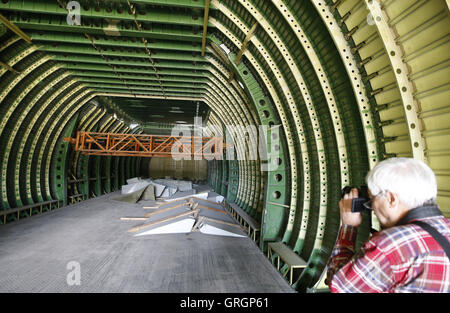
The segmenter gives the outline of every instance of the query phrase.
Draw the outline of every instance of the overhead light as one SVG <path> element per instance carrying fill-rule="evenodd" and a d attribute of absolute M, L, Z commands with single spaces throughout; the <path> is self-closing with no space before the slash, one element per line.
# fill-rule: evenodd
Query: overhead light
<path fill-rule="evenodd" d="M 181 124 L 187 124 L 187 122 L 185 121 L 176 121 L 176 123 Z"/>
<path fill-rule="evenodd" d="M 130 124 L 130 129 L 132 130 L 138 126 L 140 125 L 138 124 L 132 123 L 134 124 Z"/>
<path fill-rule="evenodd" d="M 174 110 L 168 112 L 173 113 L 181 113 L 179 114 L 183 113 L 184 113 L 184 112 L 180 110 L 176 111 L 172 111 Z"/>
<path fill-rule="evenodd" d="M 151 117 L 158 118 L 164 118 L 164 116 L 162 115 L 150 115 Z"/>

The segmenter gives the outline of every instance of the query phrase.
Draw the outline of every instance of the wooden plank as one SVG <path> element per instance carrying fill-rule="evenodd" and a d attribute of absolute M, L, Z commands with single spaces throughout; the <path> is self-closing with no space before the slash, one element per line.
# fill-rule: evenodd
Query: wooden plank
<path fill-rule="evenodd" d="M 175 201 L 170 201 L 166 202 L 156 201 L 155 206 L 145 206 L 142 208 L 147 209 L 153 209 L 161 207 L 162 205 L 169 204 L 173 202 L 177 202 Z M 177 201 L 179 201 L 183 200 L 181 199 L 179 200 Z"/>
<path fill-rule="evenodd" d="M 209 221 L 217 223 L 231 226 L 236 227 L 241 229 L 245 229 L 240 225 L 236 224 L 227 222 L 212 218 L 208 217 L 203 217 L 203 220 Z"/>
<path fill-rule="evenodd" d="M 133 228 L 127 231 L 132 233 L 155 225 L 181 217 L 186 216 L 193 214 L 195 218 L 199 211 L 200 210 L 192 210 L 194 211 L 190 211 L 186 212 L 173 216 L 160 220 L 147 224 L 141 225 Z"/>
<path fill-rule="evenodd" d="M 147 219 L 148 218 L 154 215 L 165 212 L 172 210 L 179 207 L 186 206 L 187 204 L 186 202 L 174 206 L 165 208 L 149 213 L 148 213 L 144 215 Z"/>
<path fill-rule="evenodd" d="M 170 204 L 181 201 L 185 200 L 186 201 L 190 200 L 190 196 L 183 196 L 185 197 L 181 197 L 170 201 L 158 202 L 156 203 L 159 204 L 158 208 L 163 205 Z M 153 207 L 143 207 L 144 209 L 151 208 L 155 208 Z"/>
<path fill-rule="evenodd" d="M 221 204 L 213 201 L 200 198 L 195 197 L 191 197 L 196 200 L 203 201 L 213 204 L 220 206 L 221 206 Z"/>
<path fill-rule="evenodd" d="M 198 205 L 197 208 L 202 208 L 207 209 L 212 211 L 221 213 L 227 215 L 228 215 L 226 211 L 215 208 L 213 208 L 201 205 Z"/>
<path fill-rule="evenodd" d="M 201 216 L 203 217 L 200 217 L 192 228 L 191 232 L 192 231 L 197 231 L 198 226 L 202 223 L 205 218 L 206 217 Z"/>
<path fill-rule="evenodd" d="M 143 209 L 157 209 L 161 206 L 145 206 L 147 207 L 143 207 Z"/>
<path fill-rule="evenodd" d="M 281 259 L 282 259 L 288 264 L 292 267 L 306 267 L 307 265 L 306 261 L 304 260 L 287 246 L 284 243 L 280 242 L 270 242 L 268 245 L 270 249 L 271 249 L 279 255 Z"/>
<path fill-rule="evenodd" d="M 189 201 L 187 203 L 191 209 L 196 209 L 199 204 L 199 203 L 193 201 L 193 199 L 189 199 Z"/>
<path fill-rule="evenodd" d="M 260 230 L 260 223 L 258 222 L 249 215 L 243 210 L 235 204 L 230 204 L 230 205 L 235 212 L 249 224 L 249 226 L 255 230 Z"/>
<path fill-rule="evenodd" d="M 143 217 L 121 217 L 120 220 L 127 221 L 137 221 L 146 220 L 149 218 Z"/>

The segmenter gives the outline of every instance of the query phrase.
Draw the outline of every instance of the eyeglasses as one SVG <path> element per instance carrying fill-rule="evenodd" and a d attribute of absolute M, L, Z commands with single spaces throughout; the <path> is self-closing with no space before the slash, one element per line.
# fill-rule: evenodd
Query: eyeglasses
<path fill-rule="evenodd" d="M 384 191 L 381 191 L 380 193 L 374 196 L 368 201 L 364 203 L 363 204 L 364 207 L 368 210 L 372 210 L 372 206 L 373 200 L 377 197 L 381 195 L 384 195 Z"/>

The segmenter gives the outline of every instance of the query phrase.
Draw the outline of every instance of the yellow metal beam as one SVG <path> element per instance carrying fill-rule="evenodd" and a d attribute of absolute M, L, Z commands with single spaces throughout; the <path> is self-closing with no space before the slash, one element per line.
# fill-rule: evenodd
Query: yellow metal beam
<path fill-rule="evenodd" d="M 230 68 L 230 61 L 228 57 L 224 52 L 216 43 L 212 42 L 210 44 L 210 49 L 211 47 L 213 53 L 219 58 Z"/>
<path fill-rule="evenodd" d="M 224 52 L 218 45 L 213 42 L 212 41 L 209 47 L 210 52 L 211 52 L 217 57 L 224 62 L 226 66 L 229 73 L 229 82 L 231 81 L 234 76 L 234 74 L 233 69 L 231 65 L 230 60 L 226 54 Z"/>
<path fill-rule="evenodd" d="M 255 23 L 254 23 L 250 30 L 248 32 L 242 43 L 242 44 L 241 48 L 236 57 L 235 62 L 236 66 L 240 64 L 243 55 L 247 49 L 248 44 L 250 41 L 258 25 L 258 22 L 257 22 Z M 230 73 L 229 82 L 233 79 L 234 75 L 234 71 Z"/>
<path fill-rule="evenodd" d="M 386 12 L 382 7 L 379 1 L 372 1 L 366 0 L 366 4 L 373 17 L 378 17 L 374 19 L 379 35 L 384 45 L 393 69 L 396 69 L 396 75 L 395 77 L 401 98 L 409 133 L 410 148 L 414 158 L 422 161 L 426 161 L 425 155 L 426 143 L 421 133 L 422 124 L 418 116 L 419 107 L 418 106 L 418 100 L 414 95 L 416 90 L 410 79 L 410 71 L 407 65 L 404 61 L 404 50 L 396 40 L 396 33 L 389 23 L 389 18 Z"/>
<path fill-rule="evenodd" d="M 236 57 L 235 62 L 236 65 L 239 65 L 241 61 L 243 55 L 247 48 L 248 43 L 253 35 L 258 25 L 257 21 L 251 28 L 248 32 L 242 44 L 242 46 Z"/>
<path fill-rule="evenodd" d="M 202 42 L 202 46 L 201 55 L 203 56 L 205 55 L 206 45 L 206 41 L 207 31 L 209 16 L 210 0 L 206 0 L 205 3 L 204 16 L 203 33 Z"/>
<path fill-rule="evenodd" d="M 17 74 L 20 74 L 20 72 L 19 72 L 7 64 L 3 62 L 0 61 L 0 66 L 3 67 L 8 70 Z"/>
<path fill-rule="evenodd" d="M 26 41 L 26 42 L 31 44 L 32 39 L 26 34 L 18 27 L 1 14 L 0 15 L 0 21 L 7 27 L 21 38 Z"/>

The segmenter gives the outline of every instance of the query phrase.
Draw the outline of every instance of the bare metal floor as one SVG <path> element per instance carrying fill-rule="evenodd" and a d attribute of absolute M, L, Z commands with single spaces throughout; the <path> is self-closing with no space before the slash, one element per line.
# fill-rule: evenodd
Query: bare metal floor
<path fill-rule="evenodd" d="M 136 237 L 126 231 L 141 222 L 120 221 L 121 216 L 142 216 L 149 211 L 142 209 L 142 204 L 129 204 L 111 200 L 120 194 L 117 192 L 9 224 L 0 226 L 0 292 L 157 292 L 182 293 L 210 292 L 229 293 L 265 293 L 294 292 L 251 239 L 215 236 L 198 233 L 155 235 Z M 79 285 L 68 285 L 67 278 L 73 283 L 73 260 L 80 265 Z"/>

